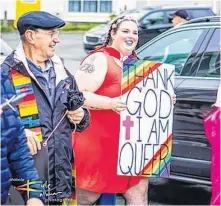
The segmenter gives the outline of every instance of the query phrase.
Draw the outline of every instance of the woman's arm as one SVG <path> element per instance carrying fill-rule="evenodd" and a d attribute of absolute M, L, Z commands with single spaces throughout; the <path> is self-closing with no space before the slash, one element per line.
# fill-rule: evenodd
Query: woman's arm
<path fill-rule="evenodd" d="M 112 109 L 112 110 L 117 112 L 118 113 L 124 110 L 126 107 L 125 103 L 123 103 L 119 97 L 112 98 L 105 96 L 94 94 L 101 86 L 104 82 L 108 67 L 107 59 L 105 55 L 102 53 L 95 53 L 97 54 L 93 54 L 86 59 L 78 70 L 75 75 L 75 79 L 77 83 L 79 90 L 82 91 L 85 98 L 85 100 L 84 104 L 91 109 Z"/>
<path fill-rule="evenodd" d="M 93 54 L 86 58 L 80 67 L 75 74 L 75 77 L 79 90 L 83 92 L 85 99 L 85 105 L 92 109 L 111 109 L 111 99 L 110 97 L 94 94 L 101 86 L 103 83 L 107 72 L 108 66 L 107 60 L 106 56 L 102 53 L 98 52 L 100 53 L 97 53 Z"/>

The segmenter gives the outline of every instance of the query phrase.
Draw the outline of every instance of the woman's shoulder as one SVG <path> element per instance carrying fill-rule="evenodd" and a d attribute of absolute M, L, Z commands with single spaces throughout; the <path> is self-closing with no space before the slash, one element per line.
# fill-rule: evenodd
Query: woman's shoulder
<path fill-rule="evenodd" d="M 104 52 L 100 52 L 98 51 L 94 53 L 88 55 L 85 60 L 91 60 L 89 61 L 93 60 L 98 59 L 100 60 L 98 61 L 107 60 L 107 58 Z"/>
<path fill-rule="evenodd" d="M 94 53 L 89 55 L 82 61 L 81 65 L 90 64 L 102 65 L 106 65 L 107 63 L 107 59 L 106 55 L 102 52 L 96 52 Z"/>

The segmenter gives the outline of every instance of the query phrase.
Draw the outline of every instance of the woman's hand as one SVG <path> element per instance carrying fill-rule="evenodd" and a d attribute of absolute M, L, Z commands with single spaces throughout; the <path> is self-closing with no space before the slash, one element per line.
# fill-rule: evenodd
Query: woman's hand
<path fill-rule="evenodd" d="M 175 104 L 176 104 L 177 98 L 176 99 L 176 95 L 175 93 L 172 97 L 172 103 Z"/>
<path fill-rule="evenodd" d="M 114 97 L 116 98 L 112 98 L 110 102 L 110 108 L 114 111 L 118 113 L 119 113 L 125 110 L 126 109 L 126 105 L 123 101 L 122 103 L 121 97 Z"/>

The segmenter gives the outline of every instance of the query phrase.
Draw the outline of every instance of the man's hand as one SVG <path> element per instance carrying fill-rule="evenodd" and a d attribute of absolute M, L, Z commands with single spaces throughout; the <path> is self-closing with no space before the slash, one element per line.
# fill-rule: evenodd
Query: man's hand
<path fill-rule="evenodd" d="M 114 111 L 118 113 L 119 113 L 125 110 L 126 109 L 126 105 L 123 101 L 122 103 L 121 97 L 115 97 L 117 98 L 112 98 L 110 102 L 110 108 Z"/>
<path fill-rule="evenodd" d="M 32 198 L 28 199 L 28 200 L 26 204 L 27 205 L 32 205 L 39 206 L 43 206 L 44 205 L 40 199 L 36 198 Z"/>
<path fill-rule="evenodd" d="M 76 110 L 74 111 L 68 111 L 67 115 L 70 121 L 71 122 L 75 122 L 73 123 L 79 124 L 82 120 L 84 116 L 84 111 L 81 107 Z"/>
<path fill-rule="evenodd" d="M 41 150 L 41 146 L 40 142 L 37 137 L 40 134 L 38 133 L 30 131 L 32 130 L 26 129 L 25 130 L 25 134 L 26 136 L 28 141 L 27 142 L 29 148 L 32 155 L 38 154 L 36 153 L 38 152 L 36 151 Z"/>
<path fill-rule="evenodd" d="M 172 97 L 172 100 L 173 104 L 176 104 L 177 99 L 175 93 Z"/>

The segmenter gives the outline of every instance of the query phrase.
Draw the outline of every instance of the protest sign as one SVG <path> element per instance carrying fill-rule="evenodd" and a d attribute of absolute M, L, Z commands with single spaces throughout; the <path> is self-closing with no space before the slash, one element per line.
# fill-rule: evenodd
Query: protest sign
<path fill-rule="evenodd" d="M 174 93 L 174 66 L 157 62 L 153 62 L 141 60 L 131 60 L 124 64 L 122 80 L 122 100 L 126 102 L 127 108 L 125 111 L 121 112 L 119 148 L 118 157 L 118 166 L 117 171 L 118 175 L 133 176 L 141 175 L 151 177 L 167 177 L 170 173 L 170 167 L 172 143 L 172 132 L 173 108 L 172 97 Z"/>

